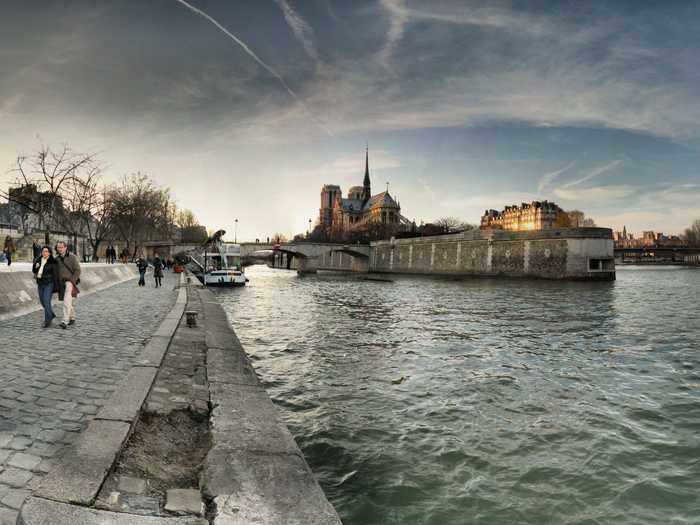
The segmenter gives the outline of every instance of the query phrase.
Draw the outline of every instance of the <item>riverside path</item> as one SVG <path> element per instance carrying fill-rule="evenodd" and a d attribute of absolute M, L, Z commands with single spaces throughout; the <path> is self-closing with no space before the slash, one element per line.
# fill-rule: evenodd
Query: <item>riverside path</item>
<path fill-rule="evenodd" d="M 162 288 L 155 289 L 151 278 L 145 288 L 138 287 L 134 279 L 79 298 L 76 325 L 62 331 L 57 323 L 50 329 L 41 329 L 42 312 L 36 312 L 10 319 L 0 321 L 0 525 L 14 525 L 20 505 L 30 492 L 30 486 L 48 471 L 65 446 L 71 444 L 103 405 L 132 366 L 148 339 L 175 303 L 177 276 L 166 272 Z M 60 316 L 60 305 L 55 312 Z"/>

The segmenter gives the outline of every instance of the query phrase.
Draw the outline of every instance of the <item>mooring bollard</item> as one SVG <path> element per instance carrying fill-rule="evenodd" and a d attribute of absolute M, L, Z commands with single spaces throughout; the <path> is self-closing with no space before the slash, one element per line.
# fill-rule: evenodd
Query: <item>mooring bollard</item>
<path fill-rule="evenodd" d="M 185 312 L 186 318 L 186 322 L 188 327 L 193 327 L 197 326 L 197 318 L 198 312 L 196 311 L 187 311 Z"/>

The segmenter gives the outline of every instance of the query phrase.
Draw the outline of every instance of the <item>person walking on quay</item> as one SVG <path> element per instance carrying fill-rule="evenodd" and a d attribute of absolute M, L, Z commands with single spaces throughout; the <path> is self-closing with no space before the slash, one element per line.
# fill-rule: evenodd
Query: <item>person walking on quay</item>
<path fill-rule="evenodd" d="M 56 317 L 51 304 L 53 293 L 58 290 L 56 285 L 58 278 L 56 261 L 49 246 L 45 246 L 39 250 L 39 255 L 34 259 L 32 269 L 37 283 L 40 302 L 44 310 L 44 328 L 48 328 L 51 324 L 52 320 Z"/>
<path fill-rule="evenodd" d="M 77 286 L 80 282 L 81 267 L 77 257 L 68 250 L 65 241 L 59 241 L 56 245 L 57 254 L 56 263 L 58 278 L 58 288 L 59 300 L 63 301 L 63 312 L 62 321 L 60 324 L 61 328 L 66 329 L 68 325 L 75 324 L 75 305 L 79 291 Z"/>
<path fill-rule="evenodd" d="M 7 260 L 7 265 L 10 266 L 11 264 L 11 259 L 13 254 L 16 250 L 12 237 L 8 235 L 5 240 L 3 250 L 3 252 Z"/>
<path fill-rule="evenodd" d="M 42 253 L 42 248 L 34 239 L 32 246 L 32 254 L 33 260 L 36 260 Z"/>
<path fill-rule="evenodd" d="M 148 263 L 144 257 L 140 256 L 136 263 L 139 273 L 139 277 L 138 286 L 145 286 L 145 275 L 148 267 Z"/>
<path fill-rule="evenodd" d="M 157 253 L 154 256 L 153 264 L 154 270 L 154 275 L 156 288 L 160 287 L 162 286 L 163 270 L 163 262 L 160 258 Z"/>

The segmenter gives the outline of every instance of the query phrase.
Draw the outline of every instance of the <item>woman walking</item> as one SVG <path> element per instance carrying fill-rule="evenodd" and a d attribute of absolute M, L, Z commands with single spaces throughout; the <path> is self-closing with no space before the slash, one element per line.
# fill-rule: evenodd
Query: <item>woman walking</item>
<path fill-rule="evenodd" d="M 155 254 L 153 262 L 154 272 L 154 276 L 155 280 L 156 288 L 162 286 L 163 271 L 163 262 L 157 254 Z"/>
<path fill-rule="evenodd" d="M 4 244 L 3 251 L 7 260 L 7 265 L 10 266 L 11 264 L 11 259 L 12 255 L 15 251 L 15 246 L 12 237 L 8 235 L 5 240 Z"/>
<path fill-rule="evenodd" d="M 49 246 L 44 246 L 41 250 L 40 254 L 33 262 L 32 270 L 35 276 L 37 282 L 39 298 L 44 311 L 44 328 L 48 328 L 55 317 L 51 303 L 54 290 L 58 291 L 55 285 L 58 277 L 56 267 L 56 262 Z"/>

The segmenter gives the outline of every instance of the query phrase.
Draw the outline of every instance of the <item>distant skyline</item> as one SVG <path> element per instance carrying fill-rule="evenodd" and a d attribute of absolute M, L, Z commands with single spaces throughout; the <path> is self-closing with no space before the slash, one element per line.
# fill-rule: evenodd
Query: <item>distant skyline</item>
<path fill-rule="evenodd" d="M 207 227 L 227 230 L 231 239 L 238 218 L 238 239 L 264 238 L 278 232 L 290 235 L 307 231 L 309 219 L 317 219 L 322 184 L 339 183 L 344 191 L 362 182 L 365 144 L 369 143 L 370 169 L 374 193 L 386 188 L 400 200 L 403 214 L 420 223 L 451 215 L 476 224 L 484 210 L 541 198 L 555 201 L 565 209 L 581 209 L 599 225 L 637 233 L 649 229 L 678 234 L 700 215 L 700 78 L 697 72 L 700 4 L 693 1 L 518 1 L 320 0 L 255 0 L 231 2 L 208 0 L 3 1 L 0 24 L 0 181 L 6 185 L 15 156 L 35 150 L 39 141 L 51 146 L 66 142 L 79 151 L 99 151 L 109 180 L 140 170 L 169 188 L 180 206 L 191 209 Z"/>

